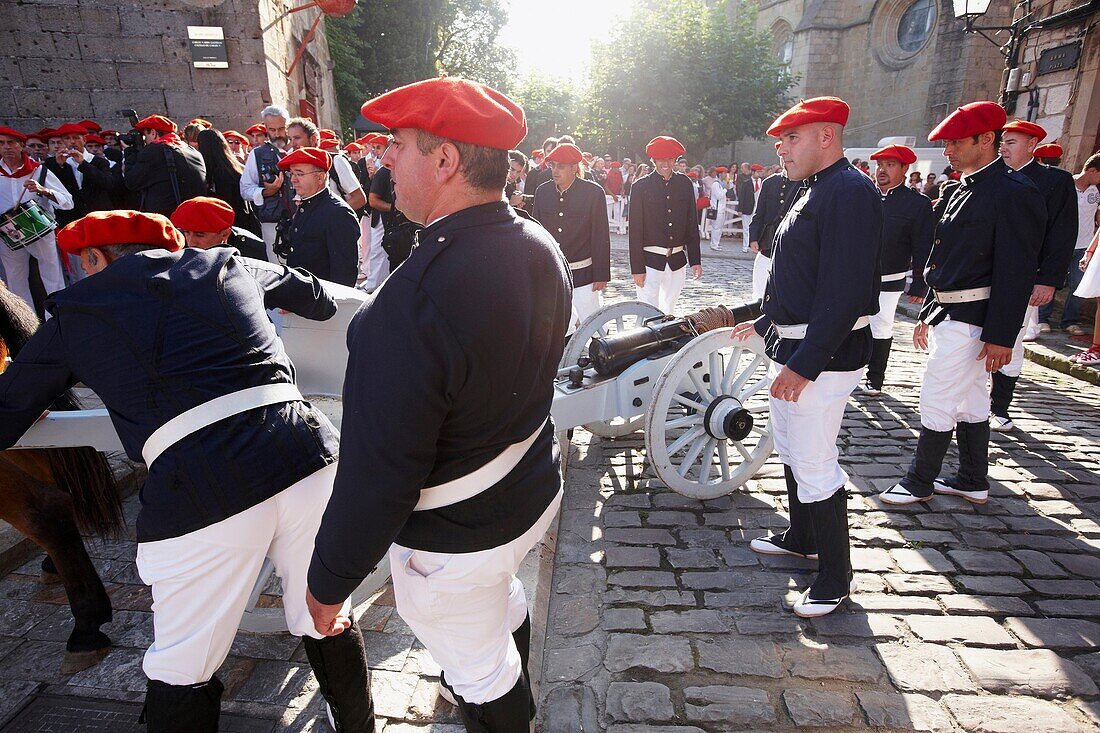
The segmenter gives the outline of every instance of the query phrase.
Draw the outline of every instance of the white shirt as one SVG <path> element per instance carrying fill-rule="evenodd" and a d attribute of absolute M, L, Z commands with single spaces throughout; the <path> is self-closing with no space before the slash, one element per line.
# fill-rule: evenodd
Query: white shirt
<path fill-rule="evenodd" d="M 39 196 L 28 192 L 24 193 L 24 184 L 31 178 L 38 182 L 41 172 L 41 168 L 36 168 L 31 174 L 17 178 L 12 178 L 5 176 L 0 176 L 0 212 L 6 212 L 15 207 L 22 196 L 23 201 L 33 200 L 49 213 L 56 209 L 67 210 L 72 209 L 74 204 L 73 197 L 53 173 L 47 170 L 43 186 L 51 191 L 56 198 L 56 203 L 45 196 Z M 1 160 L 0 164 L 9 174 L 15 172 Z"/>
<path fill-rule="evenodd" d="M 711 204 L 710 208 L 721 210 L 724 209 L 726 188 L 719 179 L 713 179 L 710 185 L 710 192 Z"/>
<path fill-rule="evenodd" d="M 78 167 L 78 163 L 73 161 L 71 157 L 66 157 L 66 162 L 73 170 L 74 176 L 78 185 L 82 189 L 83 187 L 83 175 Z M 83 162 L 91 162 L 95 158 L 86 149 L 83 153 Z"/>
<path fill-rule="evenodd" d="M 349 160 L 341 155 L 332 155 L 332 164 L 328 184 L 329 188 L 333 195 L 346 201 L 348 196 L 362 188 Z M 345 195 L 342 198 L 333 176 L 338 176 Z"/>
<path fill-rule="evenodd" d="M 1087 248 L 1096 230 L 1095 217 L 1100 204 L 1100 192 L 1096 185 L 1088 186 L 1084 191 L 1077 190 L 1078 213 L 1079 217 L 1078 230 L 1078 236 L 1076 241 L 1075 250 L 1082 250 Z"/>
<path fill-rule="evenodd" d="M 256 147 L 249 152 L 240 181 L 240 192 L 244 200 L 252 202 L 256 207 L 262 207 L 264 202 L 263 189 L 263 184 L 259 179 L 258 166 L 256 160 Z"/>

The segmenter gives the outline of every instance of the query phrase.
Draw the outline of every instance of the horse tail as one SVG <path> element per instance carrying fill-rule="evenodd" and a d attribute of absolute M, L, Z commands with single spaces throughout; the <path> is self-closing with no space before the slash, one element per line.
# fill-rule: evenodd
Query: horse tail
<path fill-rule="evenodd" d="M 42 449 L 57 487 L 71 496 L 78 526 L 84 531 L 108 537 L 119 537 L 124 525 L 121 499 L 115 475 L 103 454 L 89 447 Z"/>

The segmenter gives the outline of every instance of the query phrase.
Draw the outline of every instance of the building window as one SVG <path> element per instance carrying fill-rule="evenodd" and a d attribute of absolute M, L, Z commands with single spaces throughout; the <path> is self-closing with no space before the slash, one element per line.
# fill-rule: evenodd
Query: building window
<path fill-rule="evenodd" d="M 794 41 L 794 33 L 790 25 L 781 19 L 771 27 L 772 39 L 772 50 L 783 71 L 789 71 L 793 59 Z"/>
<path fill-rule="evenodd" d="M 930 37 L 935 26 L 936 16 L 936 8 L 933 0 L 917 0 L 904 11 L 899 23 L 897 33 L 898 45 L 905 53 L 915 53 L 920 50 Z"/>

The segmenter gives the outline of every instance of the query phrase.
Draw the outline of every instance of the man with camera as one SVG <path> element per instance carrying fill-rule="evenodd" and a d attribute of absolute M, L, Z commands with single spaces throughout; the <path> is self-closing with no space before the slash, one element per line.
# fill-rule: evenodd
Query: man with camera
<path fill-rule="evenodd" d="M 198 152 L 181 141 L 177 134 L 176 123 L 160 115 L 151 115 L 134 124 L 134 130 L 142 135 L 140 141 L 131 133 L 122 137 L 125 145 L 123 167 L 123 179 L 128 190 L 137 193 L 137 210 L 169 216 L 182 201 L 206 193 L 206 170 L 204 160 Z"/>
<path fill-rule="evenodd" d="M 279 170 L 279 162 L 284 157 L 288 143 L 287 122 L 290 116 L 286 109 L 278 106 L 269 106 L 262 111 L 263 127 L 266 142 L 253 147 L 246 162 L 240 181 L 241 194 L 245 201 L 250 202 L 261 224 L 262 235 L 267 249 L 268 260 L 273 262 L 277 260 L 274 249 L 280 222 L 288 222 L 294 213 L 294 192 L 289 179 Z M 258 132 L 258 126 L 252 126 L 249 130 Z"/>

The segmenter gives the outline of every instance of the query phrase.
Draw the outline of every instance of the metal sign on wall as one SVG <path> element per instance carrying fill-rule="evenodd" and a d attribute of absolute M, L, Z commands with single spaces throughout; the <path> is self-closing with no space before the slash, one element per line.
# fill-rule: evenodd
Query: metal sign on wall
<path fill-rule="evenodd" d="M 223 29 L 219 27 L 197 26 L 187 26 L 188 38 L 194 67 L 208 69 L 229 67 Z"/>
<path fill-rule="evenodd" d="M 1081 42 L 1077 41 L 1045 50 L 1041 53 L 1037 63 L 1037 76 L 1071 69 L 1077 66 L 1081 51 Z"/>

